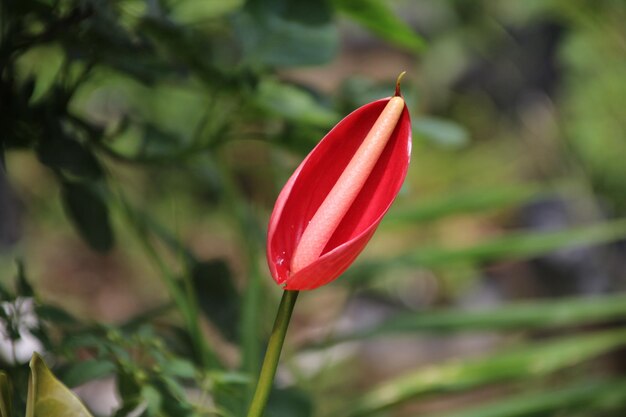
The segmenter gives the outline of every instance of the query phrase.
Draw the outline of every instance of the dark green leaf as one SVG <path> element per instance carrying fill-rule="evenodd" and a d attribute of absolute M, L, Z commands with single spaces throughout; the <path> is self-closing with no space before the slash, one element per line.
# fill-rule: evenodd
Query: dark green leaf
<path fill-rule="evenodd" d="M 233 76 L 235 72 L 231 67 L 228 72 L 217 69 L 214 49 L 218 46 L 211 43 L 212 38 L 204 36 L 200 33 L 195 32 L 191 28 L 177 25 L 168 20 L 151 17 L 144 17 L 140 23 L 140 30 L 154 39 L 154 44 L 157 50 L 163 50 L 167 60 L 173 61 L 175 66 L 183 64 L 208 84 L 221 88 L 236 86 L 241 79 Z M 224 43 L 229 39 L 219 39 Z"/>
<path fill-rule="evenodd" d="M 109 214 L 107 205 L 93 187 L 86 184 L 80 183 L 62 182 L 62 198 L 66 212 L 85 241 L 94 249 L 101 252 L 109 251 L 112 247 L 114 242 L 112 230 L 109 221 Z"/>
<path fill-rule="evenodd" d="M 193 407 L 188 401 L 183 387 L 173 379 L 169 378 L 164 378 L 159 380 L 153 381 L 152 387 L 158 392 L 161 398 L 161 404 L 163 415 L 184 417 L 193 415 Z"/>
<path fill-rule="evenodd" d="M 214 260 L 195 264 L 192 271 L 192 277 L 194 286 L 200 307 L 207 316 L 220 330 L 227 339 L 231 340 L 235 340 L 237 336 L 239 317 L 239 295 L 234 285 L 230 270 L 226 262 L 222 260 Z"/>
<path fill-rule="evenodd" d="M 37 148 L 37 155 L 42 163 L 53 169 L 66 172 L 74 176 L 91 180 L 100 178 L 102 175 L 102 170 L 99 163 L 91 151 L 78 142 L 65 136 L 56 129 L 54 129 L 57 133 L 42 139 Z"/>
<path fill-rule="evenodd" d="M 129 370 L 119 368 L 116 374 L 117 390 L 121 399 L 124 404 L 124 409 L 131 410 L 135 408 L 139 404 L 141 387 L 134 376 Z"/>
<path fill-rule="evenodd" d="M 4 157 L 3 152 L 2 140 L 0 138 L 0 250 L 9 248 L 15 244 L 21 237 L 21 205 L 8 179 L 3 166 Z"/>
<path fill-rule="evenodd" d="M 139 155 L 142 157 L 162 157 L 180 152 L 183 147 L 180 139 L 177 135 L 166 132 L 155 125 L 151 124 L 146 124 L 144 128 Z"/>
<path fill-rule="evenodd" d="M 14 297 L 12 293 L 6 289 L 2 283 L 0 283 L 0 301 L 7 301 L 13 299 Z M 0 312 L 0 315 L 3 314 L 1 310 Z"/>
<path fill-rule="evenodd" d="M 306 0 L 248 0 L 246 4 L 246 9 L 251 12 L 258 15 L 269 13 L 289 21 L 297 22 L 313 26 L 326 24 L 330 23 L 332 12 L 328 0 L 321 0 L 313 2 Z"/>
<path fill-rule="evenodd" d="M 295 388 L 289 388 L 285 389 L 274 389 L 271 393 L 267 404 L 266 415 L 269 417 L 311 417 L 313 414 L 313 404 L 310 398 L 302 391 Z"/>
<path fill-rule="evenodd" d="M 71 325 L 79 323 L 73 316 L 66 311 L 58 307 L 49 305 L 36 305 L 36 311 L 37 315 L 41 320 L 45 320 L 53 323 L 56 325 Z"/>
<path fill-rule="evenodd" d="M 24 266 L 23 261 L 19 260 L 16 262 L 17 266 L 17 295 L 24 297 L 33 297 L 34 293 L 33 289 L 27 279 Z"/>

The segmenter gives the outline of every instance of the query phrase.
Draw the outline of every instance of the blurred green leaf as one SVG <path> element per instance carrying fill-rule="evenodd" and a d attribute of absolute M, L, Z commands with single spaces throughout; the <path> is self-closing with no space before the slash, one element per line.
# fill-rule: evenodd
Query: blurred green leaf
<path fill-rule="evenodd" d="M 107 205 L 99 194 L 88 184 L 68 182 L 62 182 L 62 199 L 67 213 L 73 221 L 80 234 L 91 247 L 96 250 L 102 252 L 108 251 L 112 248 L 114 243 L 113 234 L 109 221 L 109 214 Z"/>
<path fill-rule="evenodd" d="M 153 38 L 156 50 L 162 52 L 167 61 L 171 61 L 174 67 L 183 64 L 207 84 L 219 88 L 231 87 L 240 80 L 231 75 L 236 72 L 232 67 L 227 71 L 223 71 L 218 68 L 214 54 L 214 46 L 211 42 L 213 37 L 202 36 L 190 26 L 177 25 L 168 19 L 156 18 L 152 16 L 146 16 L 141 19 L 139 29 L 145 34 Z"/>
<path fill-rule="evenodd" d="M 412 127 L 413 135 L 417 137 L 422 137 L 432 142 L 436 145 L 446 148 L 461 148 L 469 143 L 469 132 L 462 126 L 452 121 L 433 117 L 421 116 L 412 120 Z"/>
<path fill-rule="evenodd" d="M 348 113 L 359 107 L 371 102 L 390 95 L 393 91 L 393 87 L 391 83 L 378 83 L 369 78 L 355 74 L 342 81 L 338 94 L 339 108 L 342 113 Z"/>
<path fill-rule="evenodd" d="M 28 281 L 25 270 L 24 264 L 22 260 L 17 260 L 16 264 L 17 268 L 16 285 L 16 292 L 18 296 L 27 297 L 34 297 L 34 292 L 32 287 Z"/>
<path fill-rule="evenodd" d="M 185 145 L 179 136 L 165 131 L 154 124 L 146 124 L 143 128 L 143 133 L 137 154 L 138 158 L 165 158 L 180 154 L 184 149 Z"/>
<path fill-rule="evenodd" d="M 332 11 L 328 0 L 321 0 L 313 2 L 306 0 L 247 0 L 246 5 L 247 10 L 256 15 L 270 14 L 281 17 L 287 21 L 296 22 L 309 26 L 322 25 L 331 23 Z"/>
<path fill-rule="evenodd" d="M 297 1 L 281 0 L 254 0 L 248 2 L 243 11 L 234 17 L 235 27 L 243 47 L 242 55 L 245 63 L 251 67 L 266 66 L 293 66 L 316 65 L 328 62 L 334 55 L 338 47 L 338 33 L 336 27 L 330 23 L 330 11 L 326 1 L 312 3 L 301 0 Z"/>
<path fill-rule="evenodd" d="M 196 373 L 196 369 L 193 363 L 187 360 L 179 358 L 174 358 L 170 360 L 163 364 L 163 370 L 166 374 L 177 377 L 186 378 L 191 378 L 195 377 Z"/>
<path fill-rule="evenodd" d="M 626 236 L 626 220 L 622 219 L 595 225 L 554 232 L 521 232 L 513 233 L 465 248 L 452 249 L 436 247 L 418 247 L 414 252 L 387 259 L 361 262 L 347 271 L 344 279 L 357 280 L 361 282 L 375 277 L 381 269 L 398 266 L 416 266 L 432 268 L 466 264 L 477 264 L 487 262 L 494 262 L 505 259 L 523 259 L 548 253 L 562 249 L 610 242 L 618 240 Z"/>
<path fill-rule="evenodd" d="M 568 410 L 576 410 L 585 409 L 586 415 L 595 416 L 607 410 L 600 399 L 607 397 L 608 392 L 619 397 L 623 406 L 626 402 L 626 380 L 612 380 L 608 381 L 587 381 L 563 388 L 556 389 L 550 388 L 541 391 L 512 396 L 500 401 L 483 406 L 436 416 L 438 417 L 528 417 L 553 416 L 557 413 L 563 414 Z"/>
<path fill-rule="evenodd" d="M 53 45 L 37 46 L 29 49 L 18 58 L 17 65 L 21 77 L 25 80 L 35 80 L 34 88 L 32 92 L 29 96 L 31 104 L 35 104 L 40 101 L 51 89 L 56 79 L 63 64 L 64 58 L 63 50 L 57 45 Z"/>
<path fill-rule="evenodd" d="M 222 260 L 212 260 L 214 261 L 201 262 L 195 264 L 191 273 L 195 292 L 201 309 L 207 316 L 218 328 L 228 340 L 235 340 L 238 334 L 239 312 L 240 297 L 235 287 L 231 273 L 227 263 Z"/>
<path fill-rule="evenodd" d="M 538 184 L 512 184 L 506 187 L 494 187 L 486 189 L 468 190 L 460 190 L 447 195 L 427 198 L 413 207 L 399 206 L 390 211 L 384 221 L 384 225 L 390 225 L 420 222 L 429 222 L 457 214 L 472 213 L 498 209 L 518 205 L 548 193 L 547 189 Z"/>
<path fill-rule="evenodd" d="M 614 241 L 626 237 L 626 219 L 622 219 L 595 225 L 554 232 L 547 232 L 513 233 L 482 243 L 466 248 L 457 249 L 419 248 L 415 254 L 408 255 L 408 262 L 425 266 L 440 266 L 455 263 L 469 262 L 473 263 L 488 262 L 503 259 L 522 258 L 536 256 L 563 248 L 578 247 Z"/>
<path fill-rule="evenodd" d="M 225 371 L 211 371 L 210 374 L 212 380 L 217 384 L 226 386 L 227 385 L 249 385 L 254 382 L 252 377 L 248 374 L 243 372 Z"/>
<path fill-rule="evenodd" d="M 184 24 L 202 23 L 208 20 L 215 19 L 224 15 L 235 11 L 243 5 L 244 0 L 223 0 L 219 1 L 193 0 L 186 0 L 175 3 L 171 15 L 173 19 Z"/>
<path fill-rule="evenodd" d="M 286 389 L 274 389 L 270 394 L 268 401 L 266 412 L 267 417 L 311 417 L 313 414 L 313 405 L 311 400 L 306 394 L 306 393 L 296 388 L 288 388 Z"/>
<path fill-rule="evenodd" d="M 332 127 L 339 119 L 339 115 L 317 103 L 311 95 L 305 91 L 294 86 L 285 84 L 270 80 L 263 80 L 258 87 L 258 93 L 255 99 L 256 104 L 263 109 L 275 115 L 281 116 L 290 121 L 294 121 L 299 123 L 328 128 Z"/>
<path fill-rule="evenodd" d="M 0 251 L 10 248 L 19 241 L 22 235 L 21 219 L 22 205 L 11 185 L 2 162 L 0 162 L 0 211 L 2 214 L 0 217 Z M 3 150 L 0 150 L 0 161 L 4 161 L 5 159 Z M 6 126 L 1 118 L 4 116 L 0 116 L 0 125 Z M 11 136 L 10 133 L 7 134 L 5 127 L 4 135 Z M 12 117 L 9 115 L 5 114 L 4 117 Z M 7 146 L 5 143 L 3 146 Z"/>
<path fill-rule="evenodd" d="M 396 45 L 410 50 L 414 52 L 421 52 L 425 47 L 425 42 L 422 37 L 413 30 L 410 26 L 400 19 L 389 9 L 388 4 L 380 0 L 333 0 L 334 4 L 339 11 L 344 13 L 351 18 L 382 38 Z"/>
<path fill-rule="evenodd" d="M 13 417 L 12 408 L 12 387 L 9 378 L 5 372 L 0 371 L 0 417 Z"/>
<path fill-rule="evenodd" d="M 91 151 L 75 140 L 68 138 L 57 126 L 50 126 L 50 132 L 57 132 L 41 140 L 37 149 L 37 155 L 42 163 L 53 169 L 64 171 L 72 175 L 83 178 L 93 180 L 100 178 L 102 175 L 102 170 L 98 161 Z"/>
<path fill-rule="evenodd" d="M 99 359 L 91 359 L 72 364 L 70 365 L 62 375 L 62 379 L 68 387 L 74 387 L 78 386 L 92 380 L 102 378 L 112 374 L 115 372 L 116 368 L 115 364 L 107 360 Z"/>
<path fill-rule="evenodd" d="M 64 310 L 58 307 L 49 305 L 43 305 L 37 304 L 35 307 L 37 316 L 42 320 L 48 321 L 54 323 L 57 325 L 71 325 L 79 323 L 73 316 Z"/>
<path fill-rule="evenodd" d="M 154 380 L 152 385 L 161 398 L 160 402 L 161 406 L 161 410 L 164 415 L 182 417 L 194 415 L 193 406 L 187 401 L 187 397 L 183 386 L 178 383 L 174 378 L 162 378 L 160 379 Z M 156 401 L 156 397 L 154 397 L 152 401 Z"/>
<path fill-rule="evenodd" d="M 626 9 L 622 2 L 607 2 L 604 13 L 593 14 L 590 9 L 586 10 L 579 5 L 567 5 L 567 15 L 581 21 L 577 28 L 562 44 L 560 54 L 562 60 L 569 70 L 564 78 L 564 91 L 560 112 L 563 123 L 565 139 L 590 178 L 596 191 L 602 194 L 605 204 L 610 203 L 621 213 L 626 212 L 626 189 L 624 179 L 626 175 L 626 165 L 622 157 L 626 152 L 626 128 L 624 121 L 623 109 L 626 104 L 626 86 L 623 81 L 626 76 L 626 67 L 623 53 L 618 53 L 623 47 L 623 39 L 625 35 L 622 22 Z M 562 9 L 566 8 L 566 2 L 562 2 Z"/>
<path fill-rule="evenodd" d="M 153 387 L 149 385 L 144 385 L 141 390 L 141 395 L 142 399 L 146 402 L 148 416 L 158 416 L 161 409 L 162 403 L 162 399 L 161 395 L 159 391 Z"/>
<path fill-rule="evenodd" d="M 626 330 L 600 332 L 560 338 L 545 342 L 522 346 L 512 350 L 491 354 L 487 357 L 460 362 L 456 360 L 412 372 L 381 384 L 350 403 L 350 409 L 345 411 L 340 415 L 352 417 L 372 415 L 381 410 L 424 395 L 445 392 L 459 391 L 504 381 L 544 377 L 559 370 L 579 364 L 605 353 L 626 345 Z"/>
<path fill-rule="evenodd" d="M 139 405 L 141 398 L 141 387 L 133 374 L 126 369 L 120 368 L 116 374 L 116 378 L 117 390 L 122 401 L 123 405 L 116 414 L 116 416 L 125 416 Z"/>
<path fill-rule="evenodd" d="M 547 300 L 509 304 L 501 307 L 479 310 L 466 310 L 454 309 L 430 312 L 420 312 L 408 313 L 395 316 L 372 328 L 340 338 L 345 340 L 375 337 L 396 333 L 415 332 L 459 332 L 483 330 L 506 330 L 548 328 L 564 326 L 577 326 L 596 322 L 607 321 L 626 318 L 626 294 L 621 294 L 584 298 L 567 298 L 555 300 Z"/>
<path fill-rule="evenodd" d="M 77 397 L 59 381 L 56 378 L 47 367 L 40 355 L 35 352 L 30 362 L 31 376 L 30 374 L 28 397 L 26 412 L 26 417 L 91 417 L 91 415 Z"/>

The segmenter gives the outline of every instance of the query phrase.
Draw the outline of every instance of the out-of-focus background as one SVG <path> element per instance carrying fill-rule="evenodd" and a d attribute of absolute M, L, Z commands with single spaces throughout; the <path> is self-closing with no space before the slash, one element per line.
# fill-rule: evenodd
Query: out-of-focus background
<path fill-rule="evenodd" d="M 620 0 L 469 1 L 297 0 L 2 0 L 0 20 L 0 296 L 0 365 L 12 380 L 15 415 L 23 415 L 28 361 L 34 348 L 44 354 L 56 375 L 82 397 L 95 416 L 243 416 L 281 292 L 268 275 L 264 252 L 266 226 L 276 195 L 294 168 L 336 122 L 360 105 L 392 94 L 398 73 L 407 70 L 402 87 L 413 121 L 413 157 L 405 185 L 371 243 L 353 267 L 334 283 L 299 297 L 267 417 L 425 416 L 454 417 L 535 416 L 626 416 L 626 66 L 626 3 Z"/>

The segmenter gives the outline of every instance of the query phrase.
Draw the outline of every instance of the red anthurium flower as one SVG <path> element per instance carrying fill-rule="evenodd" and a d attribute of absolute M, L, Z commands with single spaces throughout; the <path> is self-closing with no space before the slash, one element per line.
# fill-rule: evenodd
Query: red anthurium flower
<path fill-rule="evenodd" d="M 310 290 L 329 283 L 346 270 L 364 248 L 398 193 L 407 173 L 411 148 L 411 130 L 409 113 L 399 91 L 399 80 L 395 96 L 372 102 L 359 108 L 338 123 L 307 156 L 290 178 L 279 195 L 270 219 L 267 244 L 267 258 L 273 279 L 287 290 Z"/>

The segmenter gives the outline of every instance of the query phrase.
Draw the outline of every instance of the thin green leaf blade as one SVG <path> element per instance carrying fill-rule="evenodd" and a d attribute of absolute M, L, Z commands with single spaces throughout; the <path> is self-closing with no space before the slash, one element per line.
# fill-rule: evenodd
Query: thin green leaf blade
<path fill-rule="evenodd" d="M 626 318 L 626 294 L 613 295 L 585 298 L 575 297 L 556 300 L 545 300 L 510 304 L 500 307 L 474 311 L 469 311 L 453 309 L 429 312 L 420 312 L 401 314 L 391 318 L 376 326 L 363 331 L 342 337 L 341 340 L 361 339 L 399 333 L 416 332 L 451 332 L 511 330 L 548 328 L 568 326 L 575 326 L 603 321 Z"/>
<path fill-rule="evenodd" d="M 420 247 L 413 251 L 395 257 L 360 263 L 347 272 L 343 281 L 352 279 L 361 282 L 375 277 L 381 269 L 395 266 L 435 268 L 449 267 L 457 265 L 473 265 L 504 260 L 523 259 L 548 253 L 567 248 L 588 246 L 611 242 L 624 238 L 626 234 L 626 218 L 589 226 L 585 226 L 554 232 L 516 232 L 463 248 Z"/>
<path fill-rule="evenodd" d="M 608 391 L 621 399 L 621 404 L 626 403 L 626 380 L 610 380 L 608 381 L 587 381 L 563 388 L 546 391 L 528 393 L 520 395 L 516 395 L 487 405 L 436 416 L 440 417 L 523 417 L 551 415 L 556 412 L 562 412 L 582 407 L 586 408 L 587 415 L 598 415 L 600 411 L 607 410 L 598 400 L 605 397 Z"/>
<path fill-rule="evenodd" d="M 450 194 L 424 200 L 413 206 L 396 207 L 385 217 L 384 224 L 388 226 L 405 225 L 409 223 L 433 221 L 458 214 L 475 213 L 515 206 L 549 193 L 544 187 L 536 184 L 519 184 L 493 188 L 462 191 L 460 190 Z"/>
<path fill-rule="evenodd" d="M 585 226 L 554 232 L 539 233 L 535 232 L 524 232 L 514 233 L 466 248 L 454 249 L 422 248 L 417 252 L 408 256 L 409 262 L 425 266 L 439 266 L 454 263 L 470 262 L 472 263 L 493 261 L 501 259 L 518 259 L 536 256 L 564 248 L 585 246 L 618 240 L 626 235 L 626 219 L 618 220 L 590 226 Z"/>
<path fill-rule="evenodd" d="M 576 365 L 622 346 L 626 345 L 626 331 L 618 330 L 566 337 L 543 343 L 529 345 L 491 355 L 487 357 L 464 362 L 453 361 L 413 372 L 382 384 L 366 393 L 359 399 L 352 401 L 350 410 L 343 411 L 342 415 L 353 417 L 369 416 L 382 410 L 428 394 L 465 390 L 498 382 L 543 377 L 561 369 Z"/>

